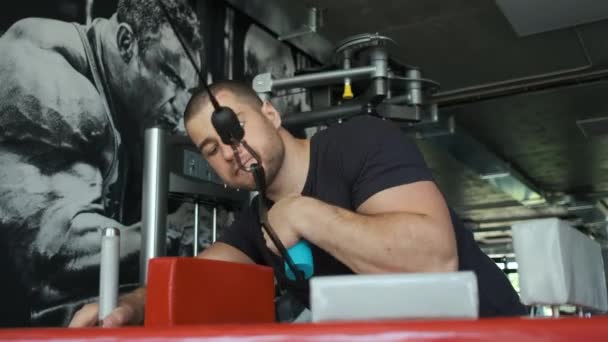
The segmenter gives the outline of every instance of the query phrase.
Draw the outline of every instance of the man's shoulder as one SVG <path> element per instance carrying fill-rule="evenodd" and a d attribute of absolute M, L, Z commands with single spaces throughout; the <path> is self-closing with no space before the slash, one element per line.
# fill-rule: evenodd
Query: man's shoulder
<path fill-rule="evenodd" d="M 82 42 L 75 27 L 80 25 L 57 20 L 41 18 L 25 18 L 14 23 L 0 38 L 0 49 L 3 53 L 3 60 L 13 64 L 18 68 L 22 66 L 32 69 L 59 67 L 58 61 L 66 61 L 70 68 L 81 73 L 86 69 L 87 62 Z"/>
<path fill-rule="evenodd" d="M 35 136 L 41 140 L 55 140 L 73 137 L 86 140 L 104 130 L 108 122 L 106 114 L 98 92 L 93 84 L 82 71 L 75 69 L 73 61 L 68 60 L 66 54 L 70 47 L 68 43 L 64 51 L 52 42 L 44 42 L 44 32 L 37 35 L 36 31 L 56 27 L 71 28 L 72 33 L 76 34 L 77 43 L 81 45 L 77 32 L 72 24 L 47 19 L 29 18 L 15 23 L 0 39 L 0 51 L 4 52 L 0 60 L 0 109 L 3 113 L 0 122 L 5 128 L 0 138 L 23 136 L 25 132 L 44 132 L 50 136 Z"/>
<path fill-rule="evenodd" d="M 75 29 L 74 24 L 58 20 L 43 18 L 24 18 L 11 25 L 3 35 L 2 38 L 16 44 L 30 44 L 45 49 L 53 48 L 57 46 L 64 46 L 72 43 L 71 40 L 78 37 Z"/>
<path fill-rule="evenodd" d="M 0 97 L 5 104 L 23 102 L 25 97 L 29 98 L 27 102 L 38 100 L 44 105 L 52 105 L 57 112 L 61 113 L 65 110 L 70 110 L 69 106 L 86 107 L 96 107 L 101 105 L 99 95 L 90 79 L 86 75 L 88 71 L 88 66 L 80 38 L 73 24 L 51 19 L 35 18 L 25 18 L 12 25 L 0 39 L 0 49 L 3 53 L 0 59 L 0 79 L 4 80 L 0 87 Z"/>

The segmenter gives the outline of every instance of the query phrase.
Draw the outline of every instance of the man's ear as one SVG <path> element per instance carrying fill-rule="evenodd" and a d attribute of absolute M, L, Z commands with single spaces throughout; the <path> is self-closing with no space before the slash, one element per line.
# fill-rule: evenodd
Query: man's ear
<path fill-rule="evenodd" d="M 262 112 L 264 116 L 272 122 L 274 127 L 277 128 L 281 127 L 282 119 L 280 114 L 275 108 L 270 101 L 264 101 L 262 107 Z"/>
<path fill-rule="evenodd" d="M 119 53 L 124 62 L 128 64 L 131 60 L 137 48 L 137 43 L 135 39 L 133 31 L 130 25 L 126 23 L 120 23 L 118 28 L 116 37 L 117 41 L 117 45 Z"/>

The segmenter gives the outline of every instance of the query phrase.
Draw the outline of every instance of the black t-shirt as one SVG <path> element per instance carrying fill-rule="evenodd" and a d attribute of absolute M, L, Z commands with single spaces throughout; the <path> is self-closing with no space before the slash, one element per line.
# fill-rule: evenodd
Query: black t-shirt
<path fill-rule="evenodd" d="M 431 173 L 416 145 L 392 123 L 368 116 L 361 116 L 319 132 L 311 138 L 310 163 L 307 177 L 302 195 L 316 198 L 324 202 L 353 211 L 375 193 L 396 186 L 420 181 L 433 180 Z M 525 315 L 525 309 L 505 275 L 488 256 L 481 251 L 474 240 L 472 232 L 465 228 L 454 212 L 450 210 L 456 238 L 459 258 L 459 270 L 471 270 L 477 273 L 481 316 Z M 275 268 L 275 272 L 282 272 L 283 265 L 273 253 L 269 253 L 264 243 L 256 212 L 253 207 L 246 207 L 236 218 L 234 224 L 227 228 L 220 240 L 242 251 L 259 264 L 270 264 Z M 346 274 L 353 274 L 352 270 L 325 251 L 311 244 L 313 256 L 315 276 Z M 301 286 L 291 285 L 295 294 L 304 302 L 308 304 L 308 283 Z"/>

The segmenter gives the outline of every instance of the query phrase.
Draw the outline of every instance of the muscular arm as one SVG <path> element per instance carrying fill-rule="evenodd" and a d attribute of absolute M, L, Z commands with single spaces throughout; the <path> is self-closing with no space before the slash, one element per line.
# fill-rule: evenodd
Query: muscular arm
<path fill-rule="evenodd" d="M 239 263 L 250 264 L 254 264 L 254 261 L 247 255 L 236 248 L 232 246 L 221 242 L 217 242 L 212 245 L 200 253 L 197 257 L 202 259 L 206 259 L 226 261 Z"/>
<path fill-rule="evenodd" d="M 269 219 L 282 241 L 289 246 L 302 237 L 328 252 L 357 273 L 453 271 L 457 269 L 458 261 L 455 235 L 448 208 L 443 197 L 432 180 L 432 176 L 416 146 L 395 126 L 388 122 L 371 118 L 362 118 L 350 120 L 333 133 L 332 143 L 324 142 L 327 149 L 325 156 L 324 179 L 336 181 L 336 194 L 344 190 L 343 196 L 348 199 L 333 205 L 323 202 L 327 196 L 319 194 L 321 200 L 299 196 L 279 200 L 269 211 Z M 352 139 L 366 134 L 367 139 Z"/>
<path fill-rule="evenodd" d="M 295 227 L 300 235 L 328 252 L 358 273 L 401 272 L 432 272 L 453 271 L 457 269 L 458 262 L 455 239 L 449 213 L 441 195 L 432 182 L 424 181 L 387 189 L 372 196 L 354 212 L 333 206 L 311 198 L 303 198 L 297 211 Z"/>

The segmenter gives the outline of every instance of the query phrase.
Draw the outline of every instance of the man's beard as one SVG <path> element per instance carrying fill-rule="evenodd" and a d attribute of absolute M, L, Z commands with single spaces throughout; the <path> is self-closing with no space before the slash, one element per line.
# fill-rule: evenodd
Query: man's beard
<path fill-rule="evenodd" d="M 285 155 L 285 149 L 282 140 L 278 139 L 277 138 L 280 148 L 277 149 L 277 153 L 271 156 L 271 157 L 267 162 L 267 166 L 265 170 L 266 182 L 268 188 L 272 185 L 281 169 L 284 161 Z"/>

